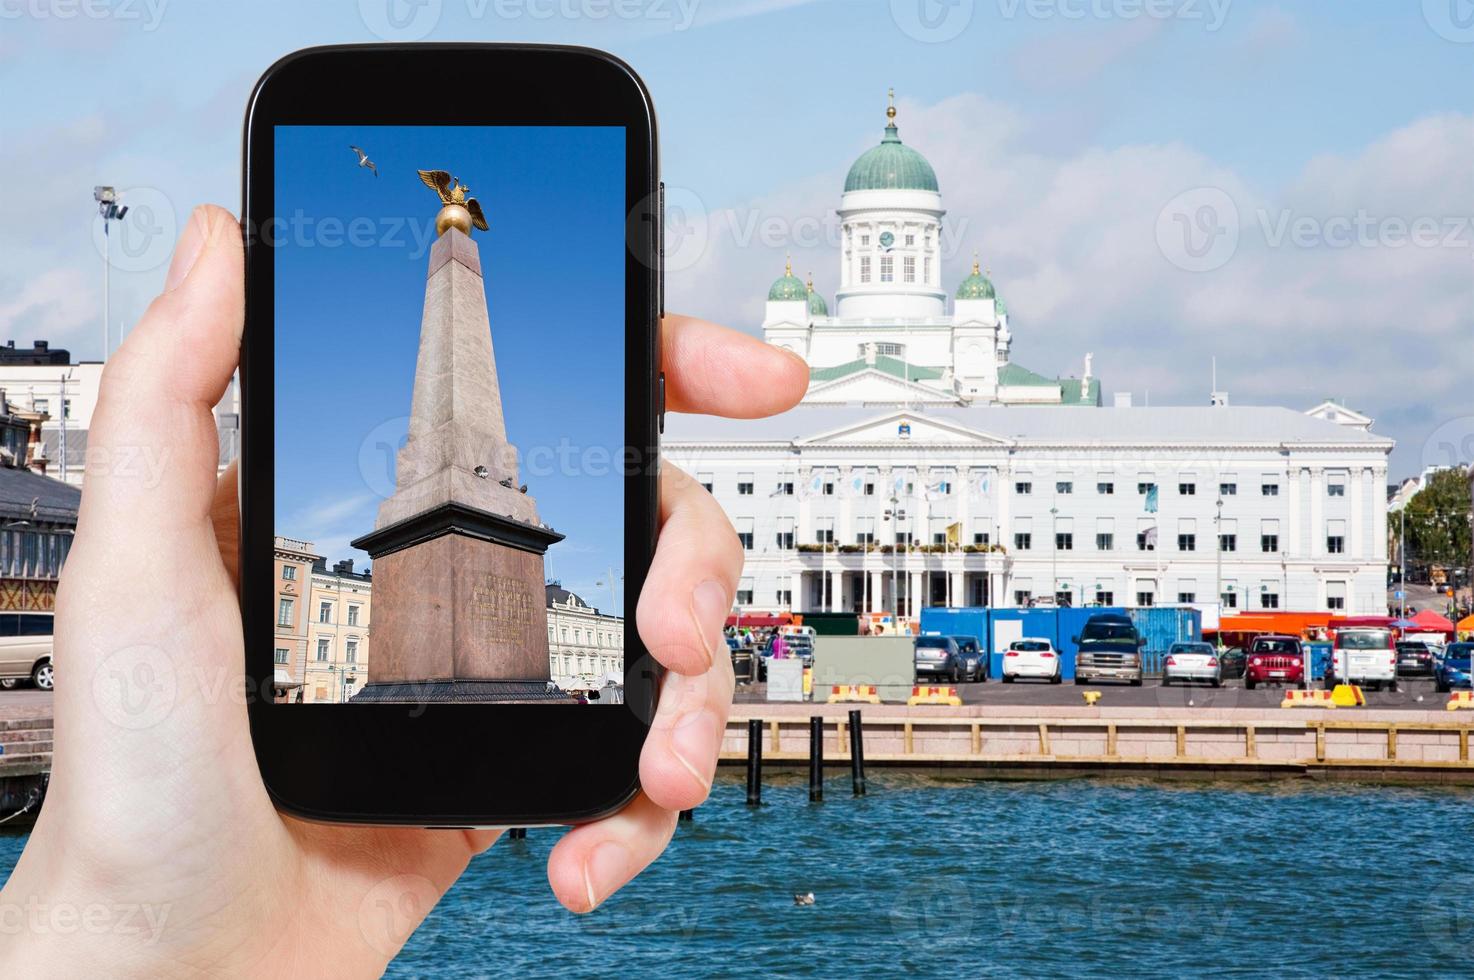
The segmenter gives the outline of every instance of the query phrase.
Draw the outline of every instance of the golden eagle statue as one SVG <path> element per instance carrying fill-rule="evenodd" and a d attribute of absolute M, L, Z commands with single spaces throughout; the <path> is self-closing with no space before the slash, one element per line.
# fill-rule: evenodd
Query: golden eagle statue
<path fill-rule="evenodd" d="M 437 233 L 442 235 L 448 227 L 455 227 L 468 235 L 472 226 L 483 231 L 489 230 L 489 226 L 478 200 L 468 196 L 469 189 L 446 170 L 417 170 L 418 174 L 423 183 L 436 192 L 443 206 L 437 218 Z"/>

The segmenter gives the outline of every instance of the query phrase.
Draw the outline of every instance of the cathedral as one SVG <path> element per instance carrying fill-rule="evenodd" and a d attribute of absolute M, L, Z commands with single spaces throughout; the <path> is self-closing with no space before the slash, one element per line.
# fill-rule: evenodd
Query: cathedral
<path fill-rule="evenodd" d="M 947 312 L 949 290 L 942 284 L 942 201 L 935 172 L 924 156 L 900 140 L 893 101 L 881 142 L 858 158 L 848 172 L 838 212 L 841 222 L 841 256 L 834 312 L 812 283 L 794 277 L 791 263 L 769 289 L 762 330 L 767 341 L 798 353 L 812 366 L 807 404 L 858 403 L 872 405 L 1100 405 L 1100 386 L 1087 355 L 1081 378 L 1050 379 L 1009 361 L 1012 337 L 1006 305 L 977 261 L 952 293 L 952 312 Z"/>

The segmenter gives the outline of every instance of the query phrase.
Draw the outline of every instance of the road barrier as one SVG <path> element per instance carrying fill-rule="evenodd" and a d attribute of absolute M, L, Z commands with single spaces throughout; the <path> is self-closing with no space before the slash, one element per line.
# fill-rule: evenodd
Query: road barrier
<path fill-rule="evenodd" d="M 961 706 L 962 702 L 955 687 L 929 686 L 913 686 L 911 695 L 907 701 L 907 706 L 930 705 Z"/>
<path fill-rule="evenodd" d="M 1291 689 L 1286 691 L 1280 707 L 1285 708 L 1307 707 L 1316 708 L 1334 708 L 1338 706 L 1333 697 L 1333 692 L 1321 689 L 1302 690 L 1298 689 Z"/>
<path fill-rule="evenodd" d="M 850 685 L 832 685 L 831 692 L 827 699 L 827 703 L 863 703 L 880 704 L 881 700 L 876 685 Z"/>
<path fill-rule="evenodd" d="M 1331 700 L 1337 707 L 1360 707 L 1366 704 L 1365 698 L 1361 686 L 1349 684 L 1336 684 L 1331 693 Z"/>
<path fill-rule="evenodd" d="M 1446 706 L 1446 710 L 1451 711 L 1462 709 L 1474 709 L 1474 691 L 1461 691 L 1451 693 L 1449 700 Z"/>

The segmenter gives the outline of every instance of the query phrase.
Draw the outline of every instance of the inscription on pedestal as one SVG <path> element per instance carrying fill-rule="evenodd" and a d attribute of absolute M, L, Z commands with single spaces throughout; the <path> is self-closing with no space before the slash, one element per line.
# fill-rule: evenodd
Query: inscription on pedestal
<path fill-rule="evenodd" d="M 487 574 L 481 576 L 472 589 L 470 608 L 473 620 L 489 640 L 525 643 L 530 639 L 530 625 L 534 608 L 534 598 L 528 589 L 525 581 L 505 575 Z"/>

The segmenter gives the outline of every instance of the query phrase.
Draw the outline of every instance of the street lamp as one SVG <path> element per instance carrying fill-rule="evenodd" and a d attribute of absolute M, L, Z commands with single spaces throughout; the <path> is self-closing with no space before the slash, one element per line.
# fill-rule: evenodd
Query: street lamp
<path fill-rule="evenodd" d="M 1220 486 L 1220 492 L 1216 502 L 1215 527 L 1215 600 L 1218 604 L 1221 618 L 1223 589 L 1222 584 L 1222 566 L 1223 538 L 1221 530 L 1223 500 Z"/>
<path fill-rule="evenodd" d="M 1057 574 L 1057 562 L 1059 546 L 1059 537 L 1057 529 L 1057 517 L 1058 511 L 1056 505 L 1052 505 L 1049 512 L 1051 516 L 1051 533 L 1053 537 L 1053 547 L 1051 553 L 1051 565 L 1052 597 L 1057 608 L 1059 604 L 1059 586 Z"/>
<path fill-rule="evenodd" d="M 900 498 L 894 495 L 890 498 L 891 508 L 884 512 L 884 520 L 890 523 L 894 518 L 893 531 L 893 601 L 896 607 L 894 613 L 897 628 L 899 629 L 900 609 L 899 586 L 899 561 L 900 549 L 899 536 L 900 532 L 899 528 L 900 522 L 906 518 L 906 513 L 903 509 L 899 509 Z"/>
<path fill-rule="evenodd" d="M 106 361 L 109 352 L 110 328 L 110 236 L 109 229 L 111 221 L 122 221 L 128 212 L 128 205 L 118 205 L 118 193 L 114 187 L 98 185 L 94 187 L 94 196 L 103 225 L 104 241 L 103 331 L 102 360 Z"/>

